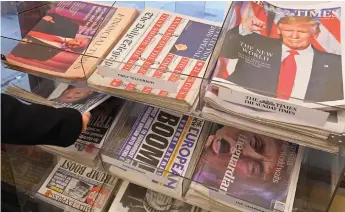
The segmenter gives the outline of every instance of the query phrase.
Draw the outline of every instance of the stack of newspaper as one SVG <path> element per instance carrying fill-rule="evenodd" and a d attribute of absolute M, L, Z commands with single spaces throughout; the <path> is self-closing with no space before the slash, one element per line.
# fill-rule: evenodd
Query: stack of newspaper
<path fill-rule="evenodd" d="M 184 112 L 190 111 L 198 98 L 200 86 L 212 53 L 218 39 L 221 29 L 221 24 L 152 8 L 146 8 L 110 53 L 98 67 L 88 80 L 90 86 L 104 91 L 125 97 L 150 103 Z"/>
<path fill-rule="evenodd" d="M 48 77 L 61 78 L 69 80 L 84 80 L 93 73 L 100 58 L 105 56 L 117 42 L 123 34 L 136 18 L 138 14 L 137 10 L 133 8 L 115 7 L 89 2 L 62 2 L 50 3 L 50 8 L 42 18 L 15 47 L 6 57 L 6 64 L 13 68 L 30 73 L 42 75 Z"/>
<path fill-rule="evenodd" d="M 165 195 L 129 182 L 130 181 L 124 181 L 116 195 L 116 197 L 111 206 L 108 212 L 127 212 L 131 211 L 164 212 L 201 212 L 201 209 L 181 201 Z"/>
<path fill-rule="evenodd" d="M 211 81 L 204 98 L 207 104 L 203 111 L 203 117 L 220 120 L 227 125 L 234 124 L 233 118 L 237 119 L 242 128 L 251 128 L 258 129 L 267 135 L 278 137 L 282 135 L 284 139 L 309 145 L 324 150 L 332 152 L 338 151 L 337 146 L 325 141 L 332 134 L 340 135 L 345 132 L 345 113 L 342 106 L 345 105 L 344 66 L 341 54 L 343 49 L 340 42 L 341 32 L 344 24 L 340 20 L 343 3 L 312 4 L 308 6 L 287 6 L 279 2 L 270 3 L 263 1 L 258 2 L 233 2 L 228 16 L 226 20 L 228 27 L 224 28 L 221 37 L 222 41 L 216 48 L 220 52 Z"/>
<path fill-rule="evenodd" d="M 125 101 L 117 98 L 111 97 L 91 111 L 92 115 L 89 122 L 87 126 L 86 132 L 82 133 L 74 144 L 66 148 L 54 146 L 46 145 L 40 145 L 40 147 L 50 152 L 63 156 L 93 167 L 97 167 L 100 161 L 98 159 L 100 150 L 104 144 L 106 136 L 116 125 L 122 112 L 127 105 Z"/>
<path fill-rule="evenodd" d="M 190 202 L 198 203 L 202 207 L 209 210 L 208 200 L 212 202 L 218 202 L 210 207 L 218 211 L 229 211 L 228 207 L 241 211 L 262 211 L 267 212 L 275 210 L 285 212 L 291 211 L 293 204 L 303 153 L 303 147 L 297 145 L 292 143 L 222 125 L 214 124 L 204 147 L 188 191 L 185 197 Z"/>
<path fill-rule="evenodd" d="M 107 140 L 101 151 L 102 161 L 112 165 L 109 169 L 109 172 L 131 182 L 165 194 L 178 199 L 182 198 L 184 186 L 184 178 L 191 179 L 194 168 L 201 152 L 202 144 L 209 131 L 209 124 L 200 119 L 159 109 L 151 106 L 147 106 L 140 104 L 134 104 L 132 108 L 127 108 L 132 113 L 123 112 L 124 116 L 120 118 L 122 124 L 119 122 L 112 132 L 108 134 Z"/>
<path fill-rule="evenodd" d="M 53 170 L 44 182 L 38 191 L 36 197 L 56 206 L 66 210 L 67 211 L 88 211 L 101 212 L 108 204 L 113 195 L 113 191 L 119 179 L 107 173 L 99 171 L 78 163 L 74 161 L 63 158 L 61 158 Z"/>

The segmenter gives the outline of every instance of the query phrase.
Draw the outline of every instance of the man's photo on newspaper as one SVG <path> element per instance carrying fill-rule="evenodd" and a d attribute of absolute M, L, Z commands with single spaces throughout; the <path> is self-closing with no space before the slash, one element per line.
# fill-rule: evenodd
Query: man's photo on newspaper
<path fill-rule="evenodd" d="M 324 102 L 340 100 L 344 100 L 342 65 L 340 51 L 329 51 L 331 43 L 334 49 L 340 48 L 340 24 L 333 24 L 340 21 L 334 11 L 340 12 L 340 8 L 330 8 L 328 13 L 323 10 L 319 13 L 307 11 L 293 15 L 283 15 L 268 11 L 264 7 L 252 2 L 242 3 L 240 10 L 236 10 L 241 19 L 231 29 L 227 31 L 221 53 L 217 64 L 216 77 L 229 81 L 252 92 L 275 98 L 288 100 L 292 98 L 300 99 L 306 102 Z M 337 42 L 331 42 L 324 36 L 330 37 Z M 322 14 L 329 14 L 326 18 Z"/>

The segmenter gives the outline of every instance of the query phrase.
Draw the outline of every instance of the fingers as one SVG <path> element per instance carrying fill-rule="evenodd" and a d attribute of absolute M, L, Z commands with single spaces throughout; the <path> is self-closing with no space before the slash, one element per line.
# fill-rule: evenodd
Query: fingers
<path fill-rule="evenodd" d="M 82 132 L 85 132 L 89 121 L 91 116 L 91 113 L 90 112 L 86 112 L 82 114 Z"/>
<path fill-rule="evenodd" d="M 253 16 L 251 22 L 252 20 L 252 24 L 254 28 L 255 27 L 263 29 L 266 27 L 264 22 L 257 18 L 258 17 Z"/>

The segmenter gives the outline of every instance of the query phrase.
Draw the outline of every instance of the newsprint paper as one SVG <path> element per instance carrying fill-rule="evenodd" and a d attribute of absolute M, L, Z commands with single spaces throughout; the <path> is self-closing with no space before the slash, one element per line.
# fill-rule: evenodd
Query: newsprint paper
<path fill-rule="evenodd" d="M 344 94 L 345 87 L 344 82 L 345 71 L 343 58 L 344 50 L 341 37 L 344 33 L 344 22 L 341 22 L 344 8 L 342 3 L 330 2 L 324 4 L 316 3 L 293 7 L 280 2 L 269 3 L 264 1 L 239 2 L 231 4 L 235 11 L 230 18 L 230 26 L 226 33 L 225 38 L 212 82 L 213 86 L 220 86 L 240 92 L 246 95 L 250 94 L 259 98 L 265 96 L 274 101 L 287 102 L 311 108 L 324 108 L 328 106 L 335 106 L 344 105 L 345 101 Z"/>
<path fill-rule="evenodd" d="M 132 182 L 172 196 L 175 198 L 181 198 L 182 192 L 183 177 L 187 177 L 189 168 L 192 164 L 193 159 L 196 149 L 200 151 L 202 147 L 202 138 L 204 125 L 206 125 L 203 120 L 185 115 L 173 113 L 150 106 L 146 106 L 141 104 L 136 104 L 132 110 L 122 129 L 118 128 L 119 133 L 110 133 L 109 138 L 112 142 L 107 141 L 102 151 L 101 156 L 103 161 L 112 165 L 109 170 L 109 172 L 122 178 Z"/>
<path fill-rule="evenodd" d="M 133 211 L 138 212 L 198 212 L 199 208 L 165 195 L 140 186 L 129 182 L 130 181 L 123 181 L 121 186 L 111 207 L 108 211 L 117 212 L 129 212 Z"/>
<path fill-rule="evenodd" d="M 199 192 L 201 197 L 212 199 L 221 203 L 242 211 L 260 211 L 264 212 L 275 211 L 280 211 L 284 212 L 291 211 L 293 203 L 303 152 L 303 148 L 299 145 L 250 132 L 218 124 L 214 124 L 213 129 L 208 138 L 194 173 L 193 179 L 190 188 Z"/>
<path fill-rule="evenodd" d="M 342 108 L 330 106 L 344 105 L 344 91 L 343 80 L 344 76 L 343 61 L 341 57 L 343 49 L 340 42 L 340 35 L 343 29 L 340 19 L 342 8 L 335 3 L 319 4 L 314 4 L 312 9 L 295 9 L 278 7 L 263 1 L 258 2 L 233 2 L 234 15 L 228 18 L 230 22 L 230 28 L 225 32 L 225 37 L 210 86 L 206 92 L 205 99 L 209 106 L 228 113 L 254 119 L 260 119 L 281 125 L 281 122 L 339 133 L 344 133 L 344 122 L 340 122 L 336 128 L 329 130 L 326 125 L 329 113 L 320 110 L 338 110 Z M 292 32 L 296 32 L 296 38 Z M 284 4 L 276 2 L 273 4 Z"/>
<path fill-rule="evenodd" d="M 125 96 L 129 93 L 133 93 L 137 95 L 143 95 L 147 98 L 156 98 L 164 101 L 168 99 L 172 104 L 175 100 L 190 107 L 193 105 L 198 95 L 201 82 L 206 70 L 207 65 L 217 41 L 221 30 L 221 23 L 212 22 L 152 8 L 146 8 L 137 19 L 137 20 L 113 49 L 96 71 L 87 81 L 92 86 L 107 88 L 107 91 L 118 93 Z M 168 90 L 168 85 L 172 85 L 172 89 Z"/>
<path fill-rule="evenodd" d="M 60 83 L 48 98 L 51 101 L 57 102 L 58 103 L 60 107 L 66 107 L 76 109 L 82 113 L 89 111 L 96 107 L 110 97 L 109 95 L 104 94 L 95 92 L 89 89 L 85 88 L 76 87 L 72 85 L 69 85 L 64 83 Z"/>
<path fill-rule="evenodd" d="M 64 148 L 62 147 L 50 146 L 46 145 L 40 146 L 46 150 L 80 162 L 87 165 L 93 166 L 93 167 L 97 165 L 99 153 L 106 139 L 107 135 L 116 124 L 122 112 L 126 106 L 125 100 L 116 98 L 115 97 L 111 97 L 91 111 L 91 117 L 87 126 L 86 131 L 80 134 L 76 142 L 70 146 Z"/>
<path fill-rule="evenodd" d="M 104 57 L 117 42 L 138 14 L 137 10 L 133 8 L 127 8 L 82 1 L 60 1 L 49 4 L 49 9 L 42 18 L 13 49 L 6 57 L 8 64 L 26 72 L 31 73 L 48 76 L 57 77 L 69 80 L 85 80 L 95 69 L 100 57 Z"/>
<path fill-rule="evenodd" d="M 61 158 L 56 166 L 38 191 L 38 197 L 42 198 L 47 201 L 47 200 L 55 205 L 59 206 L 61 208 L 65 208 L 69 211 L 99 212 L 104 208 L 116 184 L 118 179 L 111 175 L 91 168 L 67 159 Z"/>

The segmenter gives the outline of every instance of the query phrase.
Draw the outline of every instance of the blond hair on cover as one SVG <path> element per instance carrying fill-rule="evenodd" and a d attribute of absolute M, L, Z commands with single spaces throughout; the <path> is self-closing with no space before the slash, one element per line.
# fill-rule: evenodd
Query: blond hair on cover
<path fill-rule="evenodd" d="M 307 23 L 311 25 L 313 25 L 313 30 L 315 34 L 321 33 L 320 32 L 320 30 L 319 23 L 311 17 L 307 16 L 286 16 L 284 17 L 283 17 L 278 21 L 277 26 L 281 25 L 279 24 L 284 24 L 301 23 Z"/>

